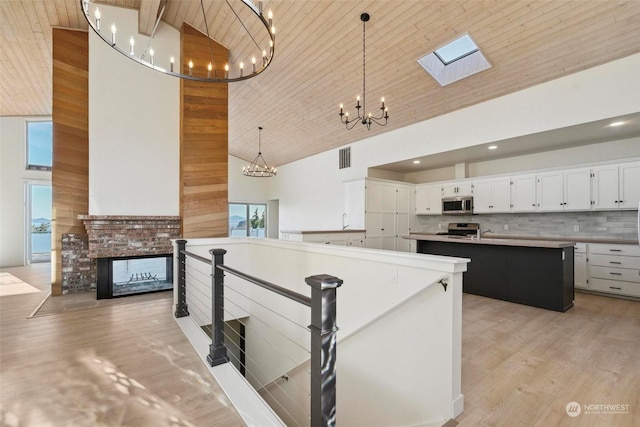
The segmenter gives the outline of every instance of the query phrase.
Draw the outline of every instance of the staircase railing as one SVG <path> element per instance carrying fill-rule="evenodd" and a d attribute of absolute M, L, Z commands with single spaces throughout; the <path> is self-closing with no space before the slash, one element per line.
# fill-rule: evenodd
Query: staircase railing
<path fill-rule="evenodd" d="M 305 278 L 305 283 L 311 287 L 311 298 L 238 270 L 224 264 L 225 249 L 210 249 L 210 259 L 185 250 L 187 240 L 177 240 L 178 276 L 177 303 L 175 309 L 175 317 L 189 316 L 186 285 L 187 267 L 187 256 L 211 267 L 211 306 L 212 334 L 207 361 L 212 367 L 228 362 L 229 358 L 225 344 L 224 295 L 225 286 L 224 282 L 225 272 L 309 308 L 311 312 L 309 330 L 310 338 L 310 427 L 334 426 L 336 422 L 336 334 L 338 330 L 336 323 L 336 303 L 337 289 L 344 282 L 340 279 L 326 274 L 315 275 Z"/>

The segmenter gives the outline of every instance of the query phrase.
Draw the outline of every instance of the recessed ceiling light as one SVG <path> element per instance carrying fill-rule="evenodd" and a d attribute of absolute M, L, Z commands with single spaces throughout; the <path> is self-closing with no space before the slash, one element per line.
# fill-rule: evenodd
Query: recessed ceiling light
<path fill-rule="evenodd" d="M 413 164 L 420 164 L 420 160 L 415 160 L 414 159 Z"/>
<path fill-rule="evenodd" d="M 615 127 L 623 125 L 626 122 L 622 121 L 618 121 L 616 122 L 611 122 L 613 123 L 609 124 L 609 127 Z"/>
<path fill-rule="evenodd" d="M 497 149 L 497 146 L 496 145 L 492 145 L 488 147 L 489 150 L 493 150 Z"/>

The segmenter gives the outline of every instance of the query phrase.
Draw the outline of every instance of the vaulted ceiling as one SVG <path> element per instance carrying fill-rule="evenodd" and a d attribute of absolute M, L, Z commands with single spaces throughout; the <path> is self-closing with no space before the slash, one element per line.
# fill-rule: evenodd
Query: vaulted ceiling
<path fill-rule="evenodd" d="M 264 73 L 250 80 L 229 84 L 229 154 L 249 160 L 255 156 L 258 126 L 264 127 L 262 138 L 264 154 L 270 164 L 280 165 L 385 132 L 393 130 L 557 78 L 640 52 L 640 1 L 592 0 L 337 0 L 272 0 L 263 2 L 265 10 L 272 9 L 277 30 L 277 43 L 273 63 Z M 81 13 L 79 0 L 1 0 L 0 5 L 1 18 L 0 63 L 0 115 L 51 115 L 51 28 L 55 26 L 86 30 L 87 25 Z M 482 49 L 493 68 L 443 88 L 417 64 L 416 59 L 468 32 Z M 339 122 L 338 105 L 343 102 L 352 112 L 356 95 L 362 92 L 362 24 L 359 18 L 362 12 L 368 12 L 372 18 L 367 24 L 366 93 L 370 102 L 384 96 L 390 117 L 388 126 L 366 130 L 362 125 L 348 131 Z M 226 23 L 232 18 L 225 1 L 203 0 L 212 37 L 232 49 L 231 60 L 244 57 L 242 48 L 233 51 L 241 31 L 231 31 Z M 162 20 L 178 30 L 185 21 L 205 31 L 199 0 L 167 0 Z M 140 10 L 140 32 L 148 33 L 166 0 L 109 0 L 99 2 Z M 238 0 L 228 0 L 237 11 L 243 9 Z"/>

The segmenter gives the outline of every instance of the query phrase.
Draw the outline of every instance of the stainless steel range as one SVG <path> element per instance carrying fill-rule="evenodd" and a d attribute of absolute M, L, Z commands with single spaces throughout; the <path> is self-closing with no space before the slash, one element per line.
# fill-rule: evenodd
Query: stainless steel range
<path fill-rule="evenodd" d="M 472 236 L 477 234 L 480 228 L 479 223 L 449 223 L 448 226 L 447 232 L 441 232 L 437 233 L 438 235 L 461 236 Z"/>

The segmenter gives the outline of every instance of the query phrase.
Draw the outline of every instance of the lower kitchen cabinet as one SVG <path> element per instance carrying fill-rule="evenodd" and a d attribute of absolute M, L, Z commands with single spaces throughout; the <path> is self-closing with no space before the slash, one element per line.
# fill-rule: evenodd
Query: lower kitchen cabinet
<path fill-rule="evenodd" d="M 588 275 L 587 252 L 587 243 L 577 243 L 574 247 L 574 287 L 578 289 L 588 289 Z"/>
<path fill-rule="evenodd" d="M 363 247 L 364 245 L 364 231 L 325 232 L 317 231 L 286 231 L 281 233 L 281 239 L 284 240 L 299 241 L 312 243 L 329 244 L 346 246 Z"/>
<path fill-rule="evenodd" d="M 573 246 L 553 248 L 548 248 L 525 246 L 506 246 L 494 244 L 470 244 L 450 242 L 418 240 L 418 253 L 470 258 L 471 262 L 467 264 L 467 270 L 463 275 L 463 292 L 479 295 L 551 310 L 564 312 L 573 306 L 574 288 L 574 269 Z"/>
<path fill-rule="evenodd" d="M 616 295 L 635 297 L 640 297 L 640 247 L 635 245 L 605 244 L 588 244 L 588 267 L 589 271 L 588 288 L 591 291 Z"/>

